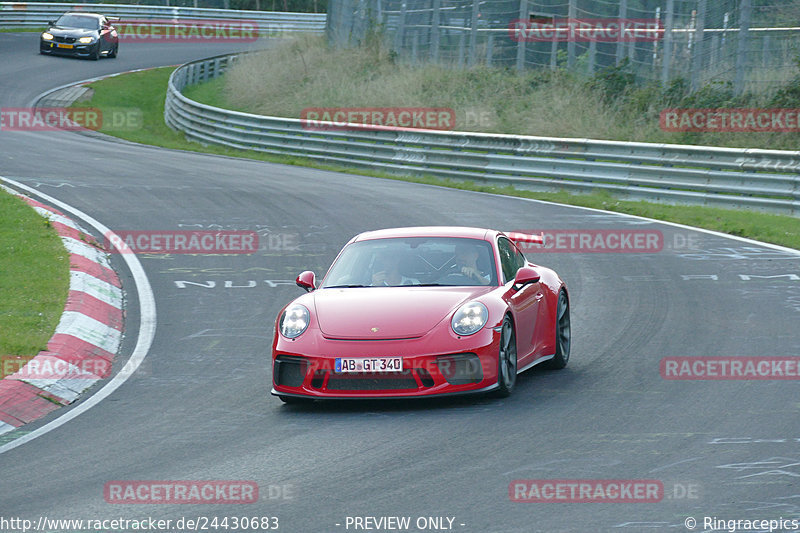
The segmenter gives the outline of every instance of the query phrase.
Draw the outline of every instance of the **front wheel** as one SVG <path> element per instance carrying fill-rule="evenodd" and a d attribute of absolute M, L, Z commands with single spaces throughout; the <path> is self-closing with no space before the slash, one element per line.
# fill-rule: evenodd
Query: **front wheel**
<path fill-rule="evenodd" d="M 556 320 L 556 348 L 555 357 L 546 363 L 547 368 L 556 369 L 563 369 L 567 364 L 570 356 L 571 338 L 571 332 L 569 302 L 565 291 L 561 290 L 558 297 Z"/>
<path fill-rule="evenodd" d="M 89 58 L 92 60 L 97 61 L 100 57 L 100 44 L 98 41 L 97 43 L 90 54 Z"/>
<path fill-rule="evenodd" d="M 107 57 L 112 58 L 116 58 L 118 54 L 118 44 L 115 44 L 108 54 Z"/>
<path fill-rule="evenodd" d="M 508 397 L 512 392 L 516 382 L 517 372 L 517 348 L 513 321 L 510 316 L 505 316 L 501 331 L 500 345 L 498 357 L 498 388 L 495 394 L 499 397 Z"/>

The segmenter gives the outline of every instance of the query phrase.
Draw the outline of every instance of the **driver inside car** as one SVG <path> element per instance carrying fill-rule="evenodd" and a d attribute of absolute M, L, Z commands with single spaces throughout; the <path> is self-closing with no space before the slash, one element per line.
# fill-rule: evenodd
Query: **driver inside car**
<path fill-rule="evenodd" d="M 479 255 L 479 251 L 477 247 L 467 244 L 457 244 L 455 248 L 455 272 L 459 273 L 478 284 L 483 285 L 488 285 L 491 281 L 491 276 L 483 274 L 477 266 L 477 262 Z"/>
<path fill-rule="evenodd" d="M 392 257 L 388 254 L 382 254 L 375 257 L 372 270 L 373 270 L 371 286 L 398 286 L 419 285 L 419 280 L 404 276 L 400 271 L 400 261 Z"/>

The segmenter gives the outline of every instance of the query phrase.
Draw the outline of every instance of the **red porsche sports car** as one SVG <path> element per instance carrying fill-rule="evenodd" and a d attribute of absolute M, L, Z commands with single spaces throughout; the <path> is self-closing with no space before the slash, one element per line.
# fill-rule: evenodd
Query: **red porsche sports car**
<path fill-rule="evenodd" d="M 282 308 L 277 318 L 273 346 L 273 393 L 287 403 L 317 399 L 406 398 L 490 392 L 506 397 L 513 391 L 517 374 L 541 363 L 553 368 L 565 368 L 569 357 L 571 333 L 568 291 L 564 283 L 553 270 L 529 263 L 509 236 L 494 230 L 454 227 L 420 227 L 371 231 L 356 236 L 343 248 L 320 284 L 309 270 L 298 275 L 297 284 L 308 292 Z M 539 243 L 540 237 L 515 235 Z"/>

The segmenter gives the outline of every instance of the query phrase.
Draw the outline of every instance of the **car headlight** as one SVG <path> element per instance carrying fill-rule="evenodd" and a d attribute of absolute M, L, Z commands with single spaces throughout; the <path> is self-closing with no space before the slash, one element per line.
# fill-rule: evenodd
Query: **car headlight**
<path fill-rule="evenodd" d="M 78 39 L 78 42 L 84 44 L 88 44 L 94 41 L 94 38 L 89 36 L 85 36 L 87 37 L 82 37 Z"/>
<path fill-rule="evenodd" d="M 42 32 L 41 38 L 44 40 L 51 40 L 53 39 L 53 35 L 49 33 L 45 32 L 43 34 Z"/>
<path fill-rule="evenodd" d="M 485 305 L 479 302 L 470 302 L 461 306 L 454 315 L 451 322 L 451 327 L 456 334 L 463 336 L 471 335 L 478 332 L 486 323 L 488 319 L 488 311 Z"/>
<path fill-rule="evenodd" d="M 280 331 L 283 336 L 292 339 L 299 337 L 306 329 L 309 323 L 309 311 L 305 306 L 298 304 L 293 304 L 286 309 L 281 316 L 280 325 Z"/>

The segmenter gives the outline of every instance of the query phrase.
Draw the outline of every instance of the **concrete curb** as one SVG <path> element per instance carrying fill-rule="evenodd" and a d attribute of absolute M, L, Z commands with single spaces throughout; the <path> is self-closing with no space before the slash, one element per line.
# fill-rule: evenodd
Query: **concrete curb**
<path fill-rule="evenodd" d="M 112 363 L 121 343 L 123 332 L 123 295 L 119 278 L 111 267 L 108 254 L 94 243 L 94 238 L 61 212 L 8 188 L 12 194 L 21 198 L 52 223 L 70 256 L 70 280 L 69 293 L 64 312 L 53 336 L 48 343 L 47 349 L 38 354 L 15 373 L 0 381 L 0 434 L 7 433 L 43 416 L 60 407 L 74 402 L 83 392 L 111 374 Z"/>

